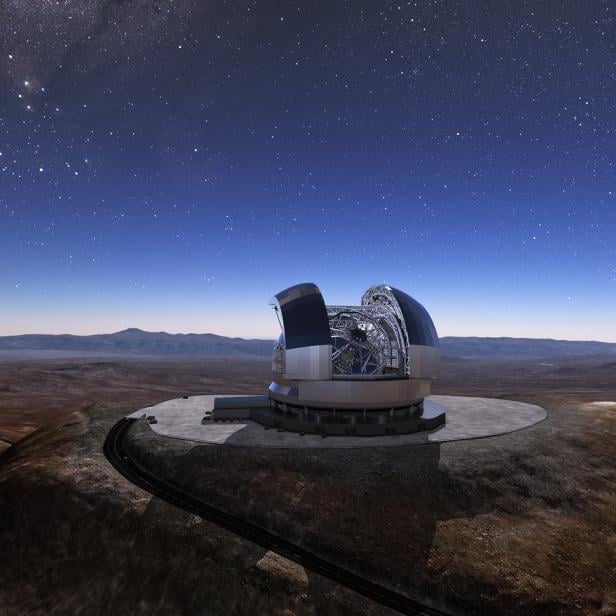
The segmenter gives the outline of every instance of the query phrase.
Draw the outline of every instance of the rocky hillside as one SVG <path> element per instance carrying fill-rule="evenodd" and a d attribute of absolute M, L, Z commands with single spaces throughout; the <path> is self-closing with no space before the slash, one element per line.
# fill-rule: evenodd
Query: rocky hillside
<path fill-rule="evenodd" d="M 260 614 L 276 616 L 392 616 L 393 613 L 231 533 L 162 502 L 129 483 L 109 465 L 102 452 L 102 442 L 111 425 L 130 409 L 117 406 L 93 407 L 85 412 L 74 413 L 58 424 L 42 428 L 0 455 L 0 552 L 4 564 L 0 568 L 0 613 L 4 616 L 43 616 L 73 614 L 167 616 L 198 614 L 213 616 Z"/>
<path fill-rule="evenodd" d="M 164 332 L 147 332 L 134 327 L 116 333 L 81 336 L 65 334 L 61 335 L 34 334 L 0 337 L 0 357 L 15 358 L 64 357 L 71 354 L 78 356 L 94 356 L 119 355 L 171 357 L 218 357 L 251 356 L 270 357 L 272 350 L 273 340 L 231 338 L 208 333 L 202 334 L 171 334 Z M 441 339 L 442 354 L 452 357 L 513 359 L 600 355 L 616 355 L 616 343 L 543 339 L 517 338 L 445 337 Z"/>
<path fill-rule="evenodd" d="M 616 343 L 611 343 L 592 341 L 577 341 L 546 339 L 518 338 L 501 337 L 497 338 L 475 337 L 442 337 L 441 342 L 441 349 L 444 355 L 455 357 L 480 358 L 539 358 L 577 356 L 608 355 L 616 355 Z"/>
<path fill-rule="evenodd" d="M 79 354 L 174 356 L 228 357 L 237 356 L 267 356 L 271 354 L 273 341 L 267 340 L 251 340 L 221 336 L 213 334 L 171 334 L 164 332 L 148 332 L 133 327 L 116 333 L 80 336 L 67 334 L 59 335 L 34 334 L 0 337 L 0 351 L 24 352 L 37 351 L 77 352 Z"/>
<path fill-rule="evenodd" d="M 145 422 L 137 422 L 128 434 L 128 454 L 150 473 L 212 505 L 261 527 L 355 573 L 453 616 L 483 615 L 516 616 L 613 616 L 616 612 L 614 513 L 616 509 L 616 402 L 602 401 L 588 404 L 571 396 L 521 398 L 546 407 L 549 419 L 530 428 L 502 436 L 438 444 L 334 449 L 271 449 L 254 447 L 202 446 L 156 435 Z"/>

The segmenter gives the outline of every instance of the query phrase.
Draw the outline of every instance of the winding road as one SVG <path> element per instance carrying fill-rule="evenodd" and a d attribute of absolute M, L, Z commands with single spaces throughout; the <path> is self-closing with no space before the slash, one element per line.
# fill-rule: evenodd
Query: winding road
<path fill-rule="evenodd" d="M 359 576 L 335 564 L 325 560 L 299 546 L 273 534 L 266 530 L 210 505 L 173 486 L 165 481 L 150 474 L 133 461 L 126 450 L 122 441 L 137 418 L 123 418 L 109 431 L 104 444 L 104 453 L 111 464 L 126 478 L 141 488 L 177 507 L 200 517 L 301 565 L 306 568 L 399 613 L 416 616 L 446 616 L 443 612 L 436 610 Z"/>

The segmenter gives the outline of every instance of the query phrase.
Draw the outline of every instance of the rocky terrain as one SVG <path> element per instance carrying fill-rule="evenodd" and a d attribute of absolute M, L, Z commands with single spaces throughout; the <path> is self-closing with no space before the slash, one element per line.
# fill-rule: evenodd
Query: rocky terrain
<path fill-rule="evenodd" d="M 270 357 L 274 340 L 231 338 L 208 333 L 202 334 L 171 334 L 164 332 L 148 332 L 133 327 L 125 330 L 109 334 L 85 335 L 58 335 L 32 334 L 0 337 L 0 358 L 17 359 L 49 359 L 53 358 L 105 356 L 109 357 L 126 356 L 189 357 Z M 616 356 L 616 343 L 519 338 L 456 337 L 446 336 L 441 339 L 441 351 L 445 356 L 508 359 L 603 355 Z"/>
<path fill-rule="evenodd" d="M 102 453 L 102 443 L 112 423 L 132 408 L 108 404 L 73 413 L 54 425 L 40 429 L 0 456 L 0 509 L 2 516 L 0 543 L 3 565 L 0 569 L 0 614 L 4 616 L 93 615 L 154 615 L 205 614 L 225 616 L 231 614 L 264 614 L 276 616 L 307 615 L 390 616 L 391 612 L 237 536 L 151 497 L 121 477 L 107 462 Z"/>
<path fill-rule="evenodd" d="M 144 406 L 189 393 L 251 393 L 264 390 L 271 380 L 271 363 L 269 359 L 162 359 L 153 358 L 143 359 L 86 359 L 74 358 L 68 360 L 0 361 L 0 438 L 16 441 L 41 426 L 55 421 L 60 417 L 94 403 L 114 402 L 131 403 Z"/>
<path fill-rule="evenodd" d="M 595 355 L 607 355 L 616 356 L 616 343 L 611 343 L 592 341 L 577 341 L 544 339 L 500 337 L 496 338 L 478 337 L 458 337 L 448 336 L 440 339 L 443 354 L 452 357 L 511 359 L 532 359 L 555 357 L 583 357 Z"/>
<path fill-rule="evenodd" d="M 112 402 L 135 403 L 143 406 L 185 394 L 232 393 L 257 393 L 265 391 L 271 380 L 271 363 L 269 358 L 123 358 L 113 357 L 7 361 L 0 360 L 0 450 L 7 445 L 1 439 L 16 441 L 40 426 L 53 422 L 63 415 L 95 403 Z M 540 395 L 545 392 L 576 396 L 586 400 L 616 399 L 616 361 L 610 356 L 581 357 L 510 361 L 479 359 L 444 358 L 439 376 L 433 385 L 433 392 L 443 394 L 488 395 L 508 397 L 519 395 Z"/>
<path fill-rule="evenodd" d="M 254 523 L 359 574 L 452 615 L 472 614 L 535 615 L 616 615 L 616 403 L 599 405 L 556 396 L 525 399 L 548 408 L 549 419 L 528 429 L 498 437 L 438 444 L 358 449 L 270 449 L 204 445 L 158 437 L 143 421 L 132 429 L 130 454 L 146 470 L 222 509 Z"/>
<path fill-rule="evenodd" d="M 273 344 L 272 340 L 254 340 L 239 338 L 231 338 L 208 333 L 204 334 L 171 334 L 164 332 L 148 332 L 133 327 L 125 330 L 109 334 L 85 335 L 58 335 L 32 334 L 0 337 L 0 351 L 4 351 L 7 356 L 16 357 L 20 352 L 26 354 L 33 351 L 71 353 L 82 355 L 90 355 L 185 356 L 218 357 L 270 356 Z"/>
<path fill-rule="evenodd" d="M 510 361 L 446 359 L 435 392 L 495 396 L 528 401 L 548 408 L 549 419 L 529 429 L 500 437 L 436 445 L 348 450 L 262 450 L 204 445 L 156 437 L 144 423 L 131 429 L 130 452 L 143 466 L 224 509 L 264 527 L 366 577 L 452 614 L 616 615 L 616 383 L 613 359 L 607 356 L 543 361 Z M 388 611 L 284 559 L 151 497 L 119 476 L 102 455 L 102 443 L 109 428 L 124 413 L 184 393 L 251 393 L 265 389 L 271 372 L 269 360 L 151 359 L 0 362 L 0 437 L 20 441 L 0 456 L 0 550 L 7 566 L 0 568 L 0 615 L 34 614 L 384 614 Z"/>

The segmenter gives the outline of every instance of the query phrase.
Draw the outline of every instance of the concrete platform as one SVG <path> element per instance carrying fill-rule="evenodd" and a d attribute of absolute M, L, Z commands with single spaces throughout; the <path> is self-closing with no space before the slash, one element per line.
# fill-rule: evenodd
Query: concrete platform
<path fill-rule="evenodd" d="M 487 437 L 505 434 L 529 427 L 545 419 L 548 413 L 542 408 L 535 405 L 507 400 L 456 396 L 431 396 L 425 399 L 425 406 L 436 405 L 445 407 L 447 415 L 447 424 L 430 431 L 404 435 L 361 437 L 357 436 L 327 437 L 311 434 L 302 435 L 291 432 L 280 432 L 274 429 L 266 429 L 261 425 L 248 419 L 237 421 L 202 423 L 202 419 L 213 412 L 214 400 L 221 395 L 205 395 L 171 400 L 131 413 L 130 417 L 154 416 L 157 422 L 150 424 L 151 429 L 162 436 L 206 443 L 256 447 L 317 448 L 395 446 L 443 442 Z"/>

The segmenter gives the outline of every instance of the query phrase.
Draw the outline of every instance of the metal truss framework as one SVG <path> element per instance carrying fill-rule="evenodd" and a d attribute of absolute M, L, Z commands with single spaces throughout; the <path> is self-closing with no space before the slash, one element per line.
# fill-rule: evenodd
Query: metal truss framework
<path fill-rule="evenodd" d="M 407 375 L 409 369 L 406 348 L 407 346 L 400 322 L 390 306 L 383 304 L 356 306 L 327 306 L 327 310 L 332 338 L 332 359 L 334 374 L 347 376 L 354 375 Z"/>
<path fill-rule="evenodd" d="M 333 347 L 332 360 L 335 375 L 393 375 L 408 376 L 410 372 L 408 352 L 409 336 L 400 306 L 390 287 L 386 285 L 376 285 L 371 287 L 362 295 L 361 306 L 327 306 Z"/>

